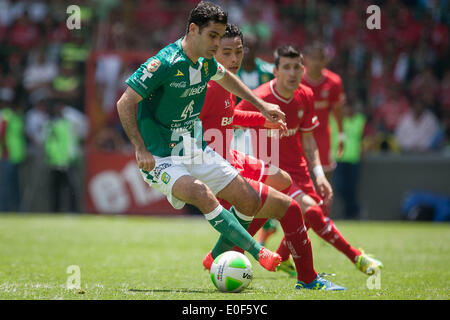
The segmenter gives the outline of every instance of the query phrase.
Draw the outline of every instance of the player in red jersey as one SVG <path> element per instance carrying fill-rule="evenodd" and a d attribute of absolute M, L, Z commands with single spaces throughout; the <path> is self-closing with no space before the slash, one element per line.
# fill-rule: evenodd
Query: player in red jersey
<path fill-rule="evenodd" d="M 321 206 L 321 198 L 326 206 L 332 197 L 332 189 L 326 178 L 322 168 L 313 132 L 319 125 L 317 117 L 314 111 L 314 99 L 312 89 L 300 84 L 303 71 L 303 63 L 301 54 L 295 47 L 287 45 L 279 48 L 275 51 L 275 79 L 261 86 L 254 90 L 255 94 L 267 102 L 276 103 L 285 114 L 288 134 L 279 136 L 279 167 L 290 174 L 293 181 L 289 194 L 293 198 L 301 205 L 307 228 L 311 228 L 322 238 L 344 254 L 363 272 L 370 275 L 382 268 L 382 263 L 350 245 L 339 232 L 332 221 L 325 215 Z M 289 244 L 283 239 L 277 251 L 282 257 L 282 261 L 289 261 Z M 248 230 L 252 236 L 264 223 L 265 219 L 254 219 Z M 236 108 L 240 110 L 253 111 L 257 108 L 243 100 Z M 313 169 L 320 197 L 316 192 L 308 170 L 308 165 Z M 267 138 L 266 144 L 270 145 L 274 142 Z M 254 145 L 261 145 L 261 141 L 254 141 Z"/>
<path fill-rule="evenodd" d="M 331 179 L 332 172 L 336 167 L 336 163 L 332 157 L 331 152 L 330 134 L 329 119 L 330 113 L 334 115 L 339 132 L 339 139 L 338 156 L 342 154 L 345 137 L 342 128 L 342 105 L 345 100 L 344 90 L 340 76 L 325 67 L 327 62 L 325 49 L 322 43 L 318 42 L 314 42 L 313 44 L 305 48 L 305 71 L 301 83 L 307 87 L 311 88 L 314 94 L 314 107 L 320 123 L 318 127 L 314 130 L 314 137 L 317 144 L 322 165 L 328 180 Z"/>
<path fill-rule="evenodd" d="M 247 127 L 268 125 L 272 128 L 274 127 L 260 114 L 256 112 L 235 111 L 235 97 L 213 81 L 209 81 L 205 101 L 200 117 L 204 131 L 204 137 L 210 147 L 227 159 L 246 179 L 253 188 L 260 193 L 262 205 L 255 218 L 274 218 L 278 219 L 285 233 L 285 237 L 293 256 L 298 273 L 298 280 L 296 288 L 335 290 L 344 290 L 345 288 L 338 286 L 319 276 L 313 266 L 312 248 L 306 230 L 299 204 L 293 199 L 260 181 L 263 176 L 264 181 L 285 189 L 292 183 L 287 174 L 274 166 L 268 166 L 273 170 L 266 171 L 260 160 L 230 149 L 231 141 L 233 134 L 233 124 Z M 242 49 L 243 41 L 241 31 L 235 25 L 227 25 L 226 32 L 222 40 L 215 58 L 229 70 L 234 73 L 238 72 L 242 59 Z M 220 237 L 212 251 L 207 254 L 203 262 L 205 268 L 209 270 L 214 259 L 221 253 L 233 249 L 234 245 L 224 237 Z M 248 217 L 241 214 L 234 208 L 230 210 L 238 219 L 244 227 L 250 224 Z M 285 129 L 285 123 L 280 123 L 282 128 Z M 225 202 L 223 207 L 229 207 Z M 271 175 L 271 171 L 275 173 Z"/>

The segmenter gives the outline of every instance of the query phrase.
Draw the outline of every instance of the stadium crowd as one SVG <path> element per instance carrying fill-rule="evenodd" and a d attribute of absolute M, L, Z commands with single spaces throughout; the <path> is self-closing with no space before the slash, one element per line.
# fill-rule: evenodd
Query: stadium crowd
<path fill-rule="evenodd" d="M 362 142 L 364 152 L 400 152 L 405 153 L 448 152 L 450 147 L 450 93 L 449 38 L 450 10 L 448 1 L 442 0 L 333 1 L 309 0 L 225 0 L 215 1 L 228 11 L 230 22 L 239 24 L 244 34 L 254 33 L 260 41 L 259 56 L 269 61 L 274 48 L 284 43 L 294 43 L 300 48 L 315 40 L 323 41 L 327 47 L 330 69 L 342 77 L 348 105 L 367 119 Z M 45 167 L 49 169 L 50 183 L 56 191 L 64 184 L 73 190 L 74 184 L 71 169 L 83 160 L 82 142 L 88 135 L 88 121 L 85 115 L 85 91 L 86 61 L 93 50 L 114 51 L 154 51 L 179 38 L 185 31 L 184 19 L 197 1 L 171 1 L 153 0 L 121 1 L 117 0 L 99 1 L 77 0 L 76 4 L 81 8 L 81 29 L 69 30 L 66 23 L 68 17 L 67 8 L 74 1 L 38 0 L 0 0 L 0 211 L 29 210 L 29 198 L 40 188 L 40 184 L 30 184 L 28 192 L 19 185 L 19 170 L 24 163 L 39 170 L 27 170 L 27 177 L 38 181 Z M 108 150 L 123 149 L 126 145 L 123 132 L 103 130 L 96 137 L 97 145 Z M 370 30 L 365 26 L 368 15 L 365 8 L 375 3 L 381 7 L 381 30 Z M 61 204 L 52 196 L 53 210 L 58 211 Z M 75 199 L 71 199 L 70 211 L 77 211 Z M 117 75 L 113 81 L 119 82 L 123 79 Z"/>

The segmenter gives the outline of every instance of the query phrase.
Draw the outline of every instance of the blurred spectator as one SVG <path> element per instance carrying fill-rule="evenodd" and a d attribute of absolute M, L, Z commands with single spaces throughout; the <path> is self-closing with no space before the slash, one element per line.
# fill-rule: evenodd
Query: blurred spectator
<path fill-rule="evenodd" d="M 78 212 L 78 207 L 75 186 L 75 180 L 73 166 L 76 159 L 76 141 L 72 125 L 68 120 L 63 117 L 63 111 L 64 105 L 58 102 L 54 108 L 54 112 L 48 124 L 45 142 L 46 157 L 50 172 L 50 196 L 51 210 L 54 212 L 61 212 L 63 208 L 62 205 L 62 191 L 67 189 L 69 198 L 69 212 Z"/>
<path fill-rule="evenodd" d="M 36 44 L 39 39 L 39 30 L 37 26 L 33 24 L 29 17 L 27 13 L 23 14 L 14 24 L 11 29 L 8 33 L 8 39 L 10 44 L 20 49 L 25 51 L 30 49 Z"/>
<path fill-rule="evenodd" d="M 0 167 L 1 172 L 0 175 L 1 179 L 0 184 L 0 211 L 20 211 L 21 191 L 19 175 L 19 168 L 25 158 L 26 152 L 26 146 L 24 130 L 23 109 L 21 106 L 14 104 L 9 105 L 8 101 L 0 101 L 2 105 L 0 111 L 0 154 L 1 158 Z"/>
<path fill-rule="evenodd" d="M 46 130 L 49 120 L 49 109 L 46 102 L 40 99 L 25 115 L 25 130 L 26 136 L 29 142 L 27 148 L 27 170 L 26 174 L 28 178 L 27 183 L 24 188 L 24 194 L 22 202 L 22 207 L 25 212 L 33 211 L 35 201 L 40 195 L 40 191 L 43 187 L 46 181 L 45 177 L 48 173 L 45 158 L 45 148 Z"/>
<path fill-rule="evenodd" d="M 58 70 L 57 65 L 53 62 L 48 60 L 44 49 L 39 49 L 34 56 L 31 56 L 28 66 L 25 70 L 23 82 L 25 88 L 29 97 L 29 101 L 32 105 L 39 100 L 51 98 L 51 86 L 53 79 L 57 76 Z"/>
<path fill-rule="evenodd" d="M 421 99 L 415 99 L 413 101 L 411 110 L 402 116 L 395 131 L 395 137 L 400 147 L 403 152 L 423 152 L 431 150 L 435 141 L 439 134 L 440 129 L 438 120 L 434 114 L 425 107 L 425 105 Z"/>
<path fill-rule="evenodd" d="M 66 103 L 73 106 L 79 107 L 83 104 L 81 102 L 83 98 L 81 95 L 82 91 L 82 81 L 81 77 L 78 73 L 76 68 L 74 64 L 69 62 L 63 62 L 59 68 L 60 71 L 58 76 L 53 79 L 52 88 L 53 86 L 53 96 L 55 99 L 62 100 Z"/>
<path fill-rule="evenodd" d="M 244 84 L 246 84 L 250 89 L 254 89 L 258 87 L 262 84 L 269 81 L 274 78 L 273 71 L 274 65 L 263 60 L 257 57 L 260 47 L 260 41 L 256 35 L 250 33 L 245 35 L 244 36 L 244 55 L 241 67 L 237 74 Z M 251 143 L 252 140 L 250 130 L 246 129 L 239 129 L 234 130 L 233 148 L 245 153 L 253 155 Z M 241 100 L 238 96 L 236 104 Z"/>
<path fill-rule="evenodd" d="M 410 105 L 408 100 L 406 96 L 402 95 L 399 86 L 393 85 L 388 88 L 387 95 L 385 101 L 381 103 L 380 107 L 376 109 L 374 118 L 377 129 L 381 131 L 386 133 L 393 134 L 398 123 L 400 118 L 410 109 Z"/>
<path fill-rule="evenodd" d="M 345 137 L 343 153 L 341 157 L 335 156 L 337 166 L 333 175 L 333 187 L 337 198 L 341 198 L 343 202 L 343 216 L 347 219 L 354 219 L 358 217 L 360 212 L 360 207 L 358 197 L 358 189 L 360 161 L 362 150 L 362 143 L 366 122 L 366 116 L 356 109 L 362 109 L 360 105 L 355 105 L 359 102 L 349 98 L 342 108 L 343 113 L 342 128 Z M 334 126 L 332 142 L 334 151 L 333 153 L 336 154 L 338 141 L 337 134 L 338 131 L 335 122 L 333 121 Z"/>
<path fill-rule="evenodd" d="M 245 35 L 250 33 L 255 35 L 259 38 L 260 42 L 260 51 L 267 52 L 269 48 L 269 43 L 271 39 L 272 35 L 272 30 L 270 26 L 266 21 L 262 19 L 262 13 L 266 10 L 262 10 L 263 6 L 258 6 L 250 5 L 245 8 L 245 17 L 244 22 L 240 26 L 241 31 Z"/>
<path fill-rule="evenodd" d="M 105 152 L 124 152 L 127 148 L 126 142 L 124 138 L 112 124 L 108 124 L 100 129 L 99 133 L 95 136 L 94 140 L 94 144 L 97 150 Z"/>
<path fill-rule="evenodd" d="M 244 55 L 241 67 L 238 73 L 238 75 L 241 79 L 250 89 L 254 89 L 264 83 L 269 81 L 274 78 L 273 71 L 274 65 L 263 60 L 257 57 L 258 52 L 260 48 L 260 44 L 259 40 L 256 35 L 250 34 L 244 35 Z"/>

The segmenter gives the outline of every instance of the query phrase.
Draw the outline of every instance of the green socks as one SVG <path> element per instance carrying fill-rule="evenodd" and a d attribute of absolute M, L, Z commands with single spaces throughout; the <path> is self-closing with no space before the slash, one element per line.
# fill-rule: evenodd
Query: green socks
<path fill-rule="evenodd" d="M 212 252 L 212 256 L 215 257 L 222 253 L 233 249 L 235 245 L 250 253 L 256 260 L 259 260 L 259 253 L 262 247 L 261 245 L 256 242 L 253 238 L 246 230 L 249 226 L 253 217 L 248 217 L 236 212 L 233 207 L 229 211 L 225 209 L 220 205 L 210 213 L 204 215 L 209 222 L 221 235 Z"/>

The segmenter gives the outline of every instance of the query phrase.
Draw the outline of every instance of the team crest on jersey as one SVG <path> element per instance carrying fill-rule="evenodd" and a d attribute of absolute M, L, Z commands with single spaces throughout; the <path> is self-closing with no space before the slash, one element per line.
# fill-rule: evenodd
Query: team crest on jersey
<path fill-rule="evenodd" d="M 153 72 L 157 71 L 161 64 L 161 62 L 157 59 L 152 59 L 147 66 L 147 69 L 149 72 Z"/>
<path fill-rule="evenodd" d="M 321 93 L 322 98 L 327 98 L 329 94 L 329 91 L 327 90 L 322 90 Z"/>
<path fill-rule="evenodd" d="M 209 72 L 208 67 L 208 62 L 204 62 L 203 66 L 205 71 L 205 76 L 209 75 L 208 74 L 208 70 Z"/>
<path fill-rule="evenodd" d="M 164 172 L 161 177 L 161 180 L 166 184 L 168 184 L 170 180 L 171 176 L 166 172 Z"/>
<path fill-rule="evenodd" d="M 228 100 L 225 100 L 225 109 L 230 107 L 231 106 L 231 102 L 230 99 L 226 99 Z"/>
<path fill-rule="evenodd" d="M 303 109 L 300 109 L 298 112 L 298 118 L 302 119 L 301 118 L 303 117 L 304 113 Z"/>

